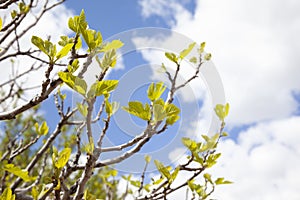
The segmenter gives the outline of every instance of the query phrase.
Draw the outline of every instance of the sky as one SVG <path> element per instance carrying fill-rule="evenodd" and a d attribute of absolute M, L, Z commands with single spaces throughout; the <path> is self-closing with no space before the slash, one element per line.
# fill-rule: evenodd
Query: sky
<path fill-rule="evenodd" d="M 116 98 L 121 95 L 123 101 L 138 99 L 150 81 L 161 79 L 161 74 L 155 72 L 162 61 L 168 63 L 162 54 L 164 50 L 179 50 L 186 41 L 207 42 L 207 51 L 212 53 L 212 62 L 208 67 L 218 70 L 214 77 L 220 76 L 226 97 L 226 101 L 230 103 L 231 108 L 227 123 L 227 128 L 230 135 L 229 139 L 222 140 L 219 146 L 222 155 L 218 163 L 211 173 L 217 176 L 224 176 L 228 179 L 234 181 L 233 185 L 218 187 L 213 197 L 218 199 L 227 200 L 243 199 L 250 200 L 277 200 L 286 199 L 295 200 L 300 199 L 300 145 L 300 83 L 298 79 L 300 74 L 299 59 L 300 41 L 297 37 L 300 33 L 300 2 L 296 0 L 254 0 L 250 1 L 240 0 L 189 0 L 179 1 L 146 0 L 121 2 L 116 0 L 85 2 L 68 0 L 62 7 L 52 12 L 51 18 L 46 18 L 47 25 L 43 24 L 36 28 L 43 31 L 38 34 L 43 35 L 71 34 L 65 27 L 68 16 L 79 13 L 84 9 L 91 28 L 101 31 L 105 40 L 122 38 L 126 40 L 119 67 L 109 75 L 113 78 L 120 78 L 128 87 L 118 90 Z M 182 162 L 178 155 L 185 155 L 177 143 L 182 135 L 198 138 L 201 133 L 208 131 L 212 116 L 213 100 L 209 80 L 202 76 L 199 80 L 195 81 L 189 90 L 184 91 L 178 95 L 177 104 L 187 107 L 182 113 L 182 123 L 175 126 L 172 131 L 177 132 L 172 136 L 166 134 L 155 140 L 153 150 L 149 146 L 147 150 L 156 156 L 162 155 L 175 162 Z M 109 137 L 107 142 L 116 143 L 133 135 L 130 128 L 122 124 L 122 114 L 117 114 L 114 122 L 125 135 L 114 141 L 115 136 Z M 136 120 L 131 118 L 127 124 L 133 123 L 135 130 L 140 130 L 143 124 Z M 144 27 L 166 28 L 169 32 L 153 28 L 158 34 L 153 33 Z M 183 199 L 182 192 L 177 192 L 170 199 Z M 188 65 L 181 75 L 183 79 L 190 74 Z M 126 96 L 123 92 L 129 88 L 133 91 Z M 119 169 L 124 170 L 129 165 L 125 165 Z M 52 105 L 49 100 L 45 107 Z M 175 40 L 182 36 L 183 40 Z"/>

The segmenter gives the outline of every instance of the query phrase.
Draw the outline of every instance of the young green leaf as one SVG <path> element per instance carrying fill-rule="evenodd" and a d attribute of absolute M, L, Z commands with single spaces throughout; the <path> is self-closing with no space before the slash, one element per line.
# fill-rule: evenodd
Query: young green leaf
<path fill-rule="evenodd" d="M 55 161 L 55 166 L 59 169 L 63 168 L 66 164 L 68 161 L 71 154 L 71 150 L 72 152 L 71 148 L 66 148 L 62 150 L 59 154 L 56 163 Z"/>
<path fill-rule="evenodd" d="M 105 106 L 106 112 L 109 116 L 113 115 L 117 110 L 119 108 L 119 104 L 118 102 L 114 102 L 110 103 L 107 99 L 105 102 Z"/>
<path fill-rule="evenodd" d="M 148 105 L 146 102 L 145 106 L 140 102 L 138 101 L 128 102 L 128 107 L 122 107 L 122 109 L 133 115 L 134 115 L 144 120 L 149 121 L 151 119 L 151 115 L 149 103 Z"/>
<path fill-rule="evenodd" d="M 192 59 L 191 57 L 189 61 L 195 64 L 197 63 L 197 58 L 196 57 L 192 57 Z"/>
<path fill-rule="evenodd" d="M 168 180 L 171 178 L 171 175 L 169 171 L 160 161 L 156 160 L 154 160 L 154 162 L 156 166 L 157 170 L 158 169 L 162 176 L 166 177 Z"/>
<path fill-rule="evenodd" d="M 58 75 L 62 80 L 64 82 L 71 88 L 82 95 L 85 96 L 87 88 L 87 84 L 84 80 L 80 78 L 75 76 L 68 72 L 58 72 Z"/>
<path fill-rule="evenodd" d="M 172 182 L 175 181 L 176 178 L 180 169 L 180 167 L 176 167 L 174 171 L 172 172 L 171 177 L 169 181 L 170 184 Z"/>
<path fill-rule="evenodd" d="M 6 164 L 3 169 L 6 171 L 7 171 L 21 178 L 22 179 L 24 180 L 22 181 L 28 182 L 33 181 L 37 178 L 36 177 L 32 177 L 28 175 L 28 171 L 24 169 L 22 169 L 16 166 L 13 165 L 15 164 Z"/>
<path fill-rule="evenodd" d="M 194 42 L 190 44 L 188 48 L 183 50 L 182 52 L 181 50 L 179 57 L 181 58 L 179 59 L 184 59 L 192 50 L 196 44 L 195 42 Z"/>
<path fill-rule="evenodd" d="M 161 94 L 162 95 L 166 88 L 166 86 L 164 86 L 163 82 L 159 82 L 155 84 L 153 83 L 151 83 L 150 86 L 149 86 L 147 91 L 148 97 L 152 102 L 155 101 L 160 98 Z"/>
<path fill-rule="evenodd" d="M 87 95 L 88 98 L 92 98 L 92 97 L 104 95 L 109 93 L 115 89 L 118 85 L 119 80 L 107 80 L 99 81 L 97 80 L 91 87 L 88 92 Z"/>
<path fill-rule="evenodd" d="M 229 105 L 227 102 L 225 105 L 219 104 L 216 105 L 215 109 L 214 109 L 217 116 L 219 117 L 220 121 L 224 121 L 225 117 L 228 115 L 229 111 Z"/>
<path fill-rule="evenodd" d="M 197 142 L 189 138 L 183 137 L 182 140 L 182 142 L 184 145 L 185 146 L 192 152 L 195 152 L 196 151 L 198 147 Z"/>
<path fill-rule="evenodd" d="M 91 51 L 96 48 L 100 46 L 102 42 L 102 36 L 100 32 L 96 32 L 95 30 L 87 29 L 85 30 L 81 30 L 82 35 L 85 41 L 89 48 L 89 51 Z"/>
<path fill-rule="evenodd" d="M 83 199 L 86 200 L 96 200 L 96 197 L 87 190 L 85 190 Z"/>
<path fill-rule="evenodd" d="M 12 189 L 11 191 L 10 187 L 6 187 L 2 194 L 1 193 L 0 200 L 15 200 L 16 197 L 15 194 L 12 194 Z"/>
<path fill-rule="evenodd" d="M 64 57 L 69 53 L 73 46 L 73 45 L 74 44 L 70 43 L 68 44 L 67 44 L 58 52 L 56 56 L 56 60 L 57 60 Z"/>
<path fill-rule="evenodd" d="M 204 43 L 203 41 L 200 45 L 199 53 L 201 53 L 199 54 L 203 53 L 206 45 L 205 41 Z"/>
<path fill-rule="evenodd" d="M 174 115 L 167 117 L 166 123 L 169 125 L 172 125 L 179 120 L 180 116 L 178 115 Z"/>
<path fill-rule="evenodd" d="M 206 55 L 205 53 L 204 59 L 207 61 L 211 60 L 212 55 L 210 54 L 212 53 L 207 53 Z"/>
<path fill-rule="evenodd" d="M 81 114 L 85 117 L 87 116 L 88 110 L 87 111 L 88 106 L 86 105 L 80 104 L 82 103 L 78 103 L 76 104 L 78 109 Z"/>
<path fill-rule="evenodd" d="M 216 185 L 225 184 L 232 184 L 233 182 L 225 180 L 222 176 L 220 179 L 219 177 L 216 181 L 215 179 L 215 183 Z"/>
<path fill-rule="evenodd" d="M 18 14 L 16 10 L 14 10 L 11 12 L 11 16 L 13 20 Z"/>
<path fill-rule="evenodd" d="M 208 182 L 213 183 L 212 178 L 211 180 L 211 175 L 207 173 L 206 172 L 203 176 Z"/>
<path fill-rule="evenodd" d="M 151 159 L 151 156 L 147 155 L 145 155 L 145 158 L 144 156 L 146 163 L 150 163 Z"/>
<path fill-rule="evenodd" d="M 36 36 L 32 36 L 31 41 L 31 42 L 43 52 L 47 55 L 48 55 L 48 53 L 44 46 L 44 41 L 40 38 Z"/>
<path fill-rule="evenodd" d="M 111 50 L 106 52 L 105 53 L 101 61 L 100 60 L 98 56 L 96 56 L 96 60 L 102 70 L 107 69 L 105 68 L 111 67 L 113 68 L 116 64 L 117 61 L 116 50 L 114 49 Z"/>
<path fill-rule="evenodd" d="M 49 129 L 49 126 L 48 128 L 47 124 L 45 120 L 41 125 L 40 128 L 37 123 L 35 125 L 36 131 L 38 135 L 46 135 L 48 133 Z"/>
<path fill-rule="evenodd" d="M 113 41 L 106 44 L 100 51 L 101 52 L 107 52 L 111 50 L 115 49 L 115 50 L 120 48 L 125 44 L 123 43 L 119 40 L 113 40 Z"/>
<path fill-rule="evenodd" d="M 2 18 L 0 16 L 0 32 L 2 30 L 3 22 L 2 23 Z"/>
<path fill-rule="evenodd" d="M 39 193 L 36 186 L 33 186 L 31 192 L 31 196 L 32 196 L 34 200 L 37 200 L 39 195 Z"/>
<path fill-rule="evenodd" d="M 154 121 L 156 122 L 164 120 L 167 116 L 167 115 L 164 109 L 164 106 L 162 106 L 158 104 L 154 104 L 153 107 L 153 111 Z"/>
<path fill-rule="evenodd" d="M 173 53 L 166 52 L 165 55 L 168 59 L 177 64 L 178 63 L 178 59 L 176 55 Z"/>

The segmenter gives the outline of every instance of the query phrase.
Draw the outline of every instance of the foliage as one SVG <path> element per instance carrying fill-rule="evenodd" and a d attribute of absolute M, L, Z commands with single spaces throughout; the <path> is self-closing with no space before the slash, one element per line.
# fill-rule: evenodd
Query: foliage
<path fill-rule="evenodd" d="M 60 36 L 61 40 L 56 44 L 37 35 L 32 36 L 31 41 L 35 48 L 24 52 L 17 48 L 13 54 L 11 45 L 19 45 L 19 40 L 24 35 L 17 35 L 20 30 L 19 24 L 40 1 L 32 1 L 28 5 L 23 2 L 15 4 L 9 2 L 5 6 L 0 2 L 0 9 L 11 7 L 11 17 L 8 21 L 0 18 L 0 41 L 4 42 L 13 38 L 12 42 L 5 43 L 0 52 L 0 62 L 21 55 L 26 56 L 41 63 L 40 67 L 32 66 L 29 71 L 25 72 L 22 76 L 40 68 L 45 69 L 45 77 L 40 89 L 40 93 L 29 101 L 24 103 L 22 99 L 26 86 L 17 84 L 20 76 L 14 77 L 1 85 L 1 107 L 0 120 L 4 120 L 3 134 L 1 134 L 0 159 L 1 194 L 0 199 L 28 199 L 33 200 L 56 199 L 72 199 L 76 200 L 87 199 L 124 199 L 131 196 L 136 199 L 165 199 L 172 193 L 184 187 L 188 189 L 194 198 L 207 199 L 213 192 L 217 185 L 232 183 L 222 177 L 215 178 L 206 171 L 215 165 L 221 154 L 217 152 L 217 147 L 221 138 L 227 135 L 224 131 L 225 119 L 229 111 L 229 105 L 216 105 L 215 112 L 221 123 L 219 132 L 212 136 L 202 135 L 203 141 L 197 141 L 186 137 L 182 139 L 183 146 L 188 150 L 185 161 L 180 164 L 167 165 L 154 158 L 154 163 L 157 169 L 157 176 L 148 181 L 145 177 L 146 170 L 152 158 L 145 155 L 145 166 L 139 178 L 134 177 L 130 174 L 120 174 L 113 166 L 124 161 L 138 152 L 153 137 L 157 137 L 180 119 L 181 108 L 173 102 L 175 94 L 198 76 L 200 67 L 207 61 L 211 59 L 211 54 L 204 53 L 205 43 L 201 43 L 198 52 L 198 57 L 193 57 L 188 60 L 196 66 L 194 75 L 181 85 L 176 85 L 176 81 L 181 68 L 181 61 L 185 59 L 198 44 L 192 43 L 177 55 L 172 52 L 166 52 L 165 56 L 174 63 L 176 70 L 173 76 L 162 63 L 163 70 L 170 81 L 170 90 L 166 91 L 166 83 L 161 82 L 151 83 L 145 93 L 147 102 L 132 101 L 121 108 L 126 112 L 146 122 L 143 132 L 131 140 L 117 146 L 106 147 L 102 145 L 103 139 L 109 130 L 111 118 L 119 108 L 119 102 L 112 102 L 110 96 L 118 88 L 119 80 L 108 80 L 106 75 L 117 63 L 117 50 L 124 45 L 119 39 L 104 43 L 100 32 L 89 28 L 84 11 L 68 20 L 68 27 L 73 33 L 69 36 Z M 52 121 L 44 117 L 40 111 L 40 107 L 49 97 L 53 98 L 59 117 L 59 121 Z M 89 87 L 83 77 L 94 56 L 101 70 L 97 76 L 97 80 Z M 60 89 L 64 84 L 82 97 L 82 101 L 73 106 L 68 104 L 68 95 L 62 93 Z M 40 20 L 44 13 L 63 2 L 60 1 L 52 5 L 44 4 L 35 22 L 21 33 L 25 33 Z M 100 134 L 93 134 L 92 124 L 103 122 L 103 128 Z M 125 152 L 107 159 L 102 159 L 102 154 L 125 150 Z M 126 184 L 125 191 L 121 192 L 117 189 L 123 180 Z M 96 116 L 92 115 L 96 110 L 96 100 L 102 102 Z M 181 174 L 185 174 L 186 181 L 175 184 Z M 82 120 L 74 121 L 72 117 L 79 114 Z M 83 51 L 84 44 L 88 48 L 83 55 L 79 53 Z M 59 72 L 55 73 L 52 68 L 59 66 Z M 168 93 L 168 98 L 163 99 L 164 93 Z M 47 59 L 39 58 L 40 54 L 44 55 Z M 89 142 L 82 142 L 83 138 L 87 138 Z M 56 76 L 50 77 L 54 72 Z"/>

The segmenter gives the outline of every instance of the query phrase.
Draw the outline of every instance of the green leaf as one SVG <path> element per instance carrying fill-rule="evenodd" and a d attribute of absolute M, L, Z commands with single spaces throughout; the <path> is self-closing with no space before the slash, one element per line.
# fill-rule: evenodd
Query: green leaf
<path fill-rule="evenodd" d="M 145 155 L 145 159 L 146 163 L 150 163 L 151 159 L 151 156 L 147 155 Z"/>
<path fill-rule="evenodd" d="M 216 181 L 215 179 L 215 183 L 216 185 L 225 184 L 232 184 L 233 182 L 225 180 L 222 176 L 220 179 L 219 177 Z"/>
<path fill-rule="evenodd" d="M 45 120 L 40 127 L 38 133 L 40 135 L 47 135 L 47 134 L 49 131 L 49 126 L 48 128 L 47 123 Z"/>
<path fill-rule="evenodd" d="M 189 61 L 195 64 L 197 63 L 197 58 L 196 57 L 192 57 Z"/>
<path fill-rule="evenodd" d="M 97 80 L 91 87 L 87 95 L 89 97 L 87 98 L 92 98 L 92 97 L 104 95 L 109 93 L 114 90 L 115 90 L 118 85 L 119 80 L 105 80 L 99 81 Z"/>
<path fill-rule="evenodd" d="M 179 120 L 180 116 L 178 115 L 174 115 L 167 117 L 166 123 L 169 125 L 172 125 Z"/>
<path fill-rule="evenodd" d="M 58 151 L 56 147 L 54 146 L 52 146 L 52 163 L 55 165 L 56 160 L 58 156 Z"/>
<path fill-rule="evenodd" d="M 0 18 L 0 32 L 2 29 L 3 25 L 2 18 Z"/>
<path fill-rule="evenodd" d="M 73 18 L 69 18 L 68 25 L 69 28 L 73 31 L 77 33 L 80 33 L 80 31 L 88 29 L 87 28 L 87 24 L 85 15 L 84 10 L 82 10 L 79 16 L 74 16 Z"/>
<path fill-rule="evenodd" d="M 92 154 L 94 150 L 94 141 L 92 137 L 89 138 L 89 143 L 84 146 L 85 151 L 90 155 L 92 155 Z"/>
<path fill-rule="evenodd" d="M 215 109 L 214 109 L 217 116 L 219 117 L 220 121 L 222 121 L 222 123 L 227 115 L 228 115 L 229 111 L 229 105 L 227 102 L 225 105 L 219 104 L 216 105 Z"/>
<path fill-rule="evenodd" d="M 77 103 L 77 107 L 80 113 L 85 117 L 87 116 L 88 110 L 88 106 L 86 105 L 80 104 L 82 103 Z"/>
<path fill-rule="evenodd" d="M 55 162 L 55 166 L 59 169 L 63 168 L 67 163 L 71 154 L 72 151 L 71 148 L 66 148 L 64 149 L 59 153 L 57 161 Z"/>
<path fill-rule="evenodd" d="M 206 55 L 205 53 L 204 59 L 207 61 L 211 60 L 212 55 L 210 54 L 212 53 L 207 53 Z"/>
<path fill-rule="evenodd" d="M 160 161 L 156 160 L 154 160 L 154 162 L 156 166 L 157 170 L 158 169 L 162 176 L 166 177 L 168 180 L 171 178 L 171 175 L 167 167 L 164 166 Z"/>
<path fill-rule="evenodd" d="M 100 46 L 102 42 L 102 36 L 100 32 L 96 32 L 95 30 L 87 29 L 85 30 L 81 29 L 81 32 L 84 39 L 89 48 L 90 51 Z"/>
<path fill-rule="evenodd" d="M 206 167 L 209 168 L 216 164 L 217 162 L 216 163 L 217 159 L 221 156 L 221 153 L 216 153 L 218 154 L 213 154 L 209 155 L 206 161 Z"/>
<path fill-rule="evenodd" d="M 170 180 L 170 183 L 174 181 L 175 181 L 176 178 L 180 169 L 180 167 L 176 167 L 174 171 L 172 172 Z"/>
<path fill-rule="evenodd" d="M 83 199 L 86 200 L 96 200 L 96 197 L 87 190 L 84 192 L 84 196 Z"/>
<path fill-rule="evenodd" d="M 64 82 L 71 88 L 77 92 L 85 96 L 87 88 L 87 84 L 86 83 L 83 79 L 79 79 L 81 78 L 75 76 L 68 72 L 58 72 L 58 75 L 62 80 Z"/>
<path fill-rule="evenodd" d="M 184 145 L 185 146 L 192 152 L 194 152 L 198 149 L 198 145 L 197 142 L 189 138 L 183 137 L 182 140 L 182 142 Z"/>
<path fill-rule="evenodd" d="M 12 194 L 12 191 L 8 186 L 3 192 L 0 197 L 0 200 L 15 200 L 15 194 Z"/>
<path fill-rule="evenodd" d="M 68 71 L 71 73 L 75 72 L 79 67 L 79 63 L 78 59 L 75 59 L 70 66 L 69 64 L 68 67 Z"/>
<path fill-rule="evenodd" d="M 158 104 L 154 104 L 153 107 L 153 111 L 154 121 L 156 122 L 164 120 L 167 116 L 166 112 L 164 110 L 164 106 L 162 106 Z"/>
<path fill-rule="evenodd" d="M 36 186 L 33 186 L 31 192 L 31 196 L 32 196 L 34 200 L 37 200 L 39 195 L 39 193 Z"/>
<path fill-rule="evenodd" d="M 166 52 L 165 55 L 168 59 L 177 64 L 178 63 L 178 59 L 174 53 Z"/>
<path fill-rule="evenodd" d="M 167 114 L 167 116 L 179 115 L 178 114 L 180 113 L 180 109 L 176 106 L 173 104 L 167 104 L 165 109 Z"/>
<path fill-rule="evenodd" d="M 207 143 L 203 145 L 200 150 L 202 152 L 212 149 L 216 147 L 217 142 L 218 138 L 219 140 L 220 134 L 216 133 L 218 134 L 216 134 L 213 136 L 211 138 L 205 135 L 202 135 L 202 139 L 203 137 L 206 142 Z"/>
<path fill-rule="evenodd" d="M 179 59 L 184 59 L 192 50 L 196 44 L 195 42 L 193 43 L 191 43 L 188 48 L 183 50 L 182 52 L 181 50 L 179 57 L 181 58 Z"/>
<path fill-rule="evenodd" d="M 69 53 L 73 46 L 73 45 L 74 44 L 71 43 L 67 44 L 57 53 L 56 58 L 57 60 L 64 57 Z"/>
<path fill-rule="evenodd" d="M 116 54 L 116 50 L 114 48 L 113 50 L 106 52 L 105 53 L 101 61 L 100 61 L 98 56 L 96 56 L 96 60 L 102 70 L 103 70 L 109 67 L 114 67 L 116 64 L 117 58 Z"/>
<path fill-rule="evenodd" d="M 130 184 L 138 188 L 141 186 L 141 182 L 137 180 L 132 180 L 131 179 Z"/>
<path fill-rule="evenodd" d="M 33 181 L 37 178 L 35 177 L 31 177 L 28 175 L 28 171 L 24 169 L 22 169 L 18 167 L 14 166 L 14 164 L 7 164 L 4 166 L 4 170 L 14 174 L 15 175 L 21 178 L 22 179 L 24 180 L 22 181 L 28 182 Z"/>
<path fill-rule="evenodd" d="M 137 101 L 133 101 L 128 103 L 128 107 L 122 107 L 122 109 L 123 109 L 129 113 L 138 117 L 144 120 L 149 121 L 151 119 L 151 115 L 149 103 L 148 105 L 146 102 L 145 107 L 141 102 Z"/>
<path fill-rule="evenodd" d="M 200 45 L 199 54 L 200 52 L 200 54 L 204 52 L 204 49 L 206 45 L 205 41 L 204 43 L 203 41 Z"/>
<path fill-rule="evenodd" d="M 166 86 L 164 86 L 163 82 L 159 82 L 155 84 L 153 83 L 152 82 L 148 88 L 147 93 L 148 97 L 152 102 L 155 101 L 160 98 L 161 94 L 162 95 L 166 88 Z"/>
<path fill-rule="evenodd" d="M 224 137 L 228 136 L 228 133 L 226 132 L 222 132 L 221 136 Z"/>
<path fill-rule="evenodd" d="M 16 10 L 14 10 L 11 12 L 11 16 L 13 20 L 18 14 Z"/>
<path fill-rule="evenodd" d="M 115 49 L 115 50 L 120 48 L 125 44 L 119 40 L 113 40 L 113 41 L 106 44 L 100 51 L 101 52 L 107 52 L 111 50 Z"/>
<path fill-rule="evenodd" d="M 118 102 L 114 102 L 110 103 L 107 99 L 105 102 L 105 106 L 106 112 L 109 116 L 113 115 L 118 109 L 119 108 L 119 104 Z"/>
<path fill-rule="evenodd" d="M 31 41 L 31 42 L 43 52 L 47 55 L 48 55 L 48 53 L 45 48 L 44 45 L 44 41 L 40 38 L 36 36 L 32 36 Z"/>
<path fill-rule="evenodd" d="M 208 182 L 213 183 L 212 178 L 211 180 L 211 175 L 207 173 L 206 172 L 203 176 Z"/>

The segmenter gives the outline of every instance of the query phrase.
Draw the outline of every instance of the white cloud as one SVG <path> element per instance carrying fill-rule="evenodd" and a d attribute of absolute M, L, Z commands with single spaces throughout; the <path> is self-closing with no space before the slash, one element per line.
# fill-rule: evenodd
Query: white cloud
<path fill-rule="evenodd" d="M 219 70 L 223 80 L 227 97 L 232 106 L 230 122 L 236 124 L 251 123 L 269 119 L 276 119 L 286 117 L 295 111 L 297 104 L 290 93 L 294 90 L 300 90 L 297 78 L 300 70 L 297 64 L 299 60 L 295 52 L 299 49 L 300 43 L 297 39 L 297 35 L 300 31 L 300 15 L 295 9 L 300 3 L 292 0 L 283 2 L 266 0 L 264 1 L 252 1 L 248 3 L 235 0 L 228 1 L 202 1 L 198 3 L 194 17 L 185 17 L 181 15 L 183 7 L 176 9 L 170 8 L 173 12 L 176 22 L 172 27 L 173 30 L 178 31 L 190 37 L 196 41 L 207 41 L 208 50 L 213 53 L 213 60 Z M 144 10 L 151 11 L 148 6 L 144 6 Z M 165 4 L 161 4 L 162 9 L 168 8 Z M 156 2 L 156 7 L 159 7 L 159 2 Z M 181 7 L 178 3 L 177 7 Z"/>
<path fill-rule="evenodd" d="M 179 3 L 168 10 L 172 12 L 175 21 L 171 25 L 171 29 L 186 35 L 198 42 L 207 41 L 207 50 L 213 54 L 213 61 L 218 68 L 223 81 L 227 99 L 231 106 L 230 115 L 228 119 L 228 126 L 233 127 L 239 125 L 251 125 L 248 129 L 240 132 L 236 142 L 230 139 L 223 141 L 220 145 L 220 150 L 223 155 L 212 173 L 214 175 L 224 176 L 236 183 L 230 186 L 220 186 L 214 195 L 219 199 L 245 199 L 249 200 L 264 199 L 300 199 L 299 191 L 300 175 L 298 167 L 300 163 L 300 150 L 299 146 L 300 138 L 300 118 L 291 115 L 297 111 L 299 104 L 292 96 L 292 92 L 300 90 L 299 80 L 300 69 L 298 65 L 299 61 L 298 55 L 300 44 L 298 37 L 300 33 L 300 14 L 298 10 L 300 2 L 293 0 L 284 1 L 256 0 L 250 2 L 234 0 L 220 1 L 199 0 L 196 9 L 194 16 L 182 15 L 180 10 L 185 10 Z M 203 131 L 203 124 L 208 118 L 199 118 L 187 133 Z M 205 114 L 210 109 L 207 102 L 212 100 L 206 97 L 201 113 Z M 185 199 L 184 191 L 179 191 L 170 199 Z M 151 63 L 154 54 L 144 53 L 144 58 Z M 146 6 L 144 8 L 148 13 L 148 18 L 151 14 L 151 9 Z M 170 17 L 163 14 L 159 16 L 168 21 Z M 163 2 L 160 9 L 169 9 Z M 152 15 L 159 15 L 158 13 L 153 11 Z M 156 8 L 160 6 L 157 0 Z"/>
<path fill-rule="evenodd" d="M 299 189 L 300 191 L 300 175 L 298 167 L 300 164 L 300 149 L 299 145 L 300 139 L 300 117 L 292 117 L 289 119 L 280 120 L 271 122 L 263 122 L 240 133 L 237 143 L 230 139 L 223 141 L 219 144 L 219 151 L 223 153 L 217 164 L 210 171 L 214 179 L 218 177 L 223 177 L 234 182 L 233 185 L 218 186 L 213 195 L 214 198 L 225 200 L 243 199 L 252 200 L 260 199 L 267 200 L 287 199 L 296 200 L 300 198 Z M 172 195 L 173 199 L 184 199 L 185 195 L 181 190 Z M 178 178 L 177 182 L 181 182 L 186 179 L 186 174 L 181 174 Z"/>

